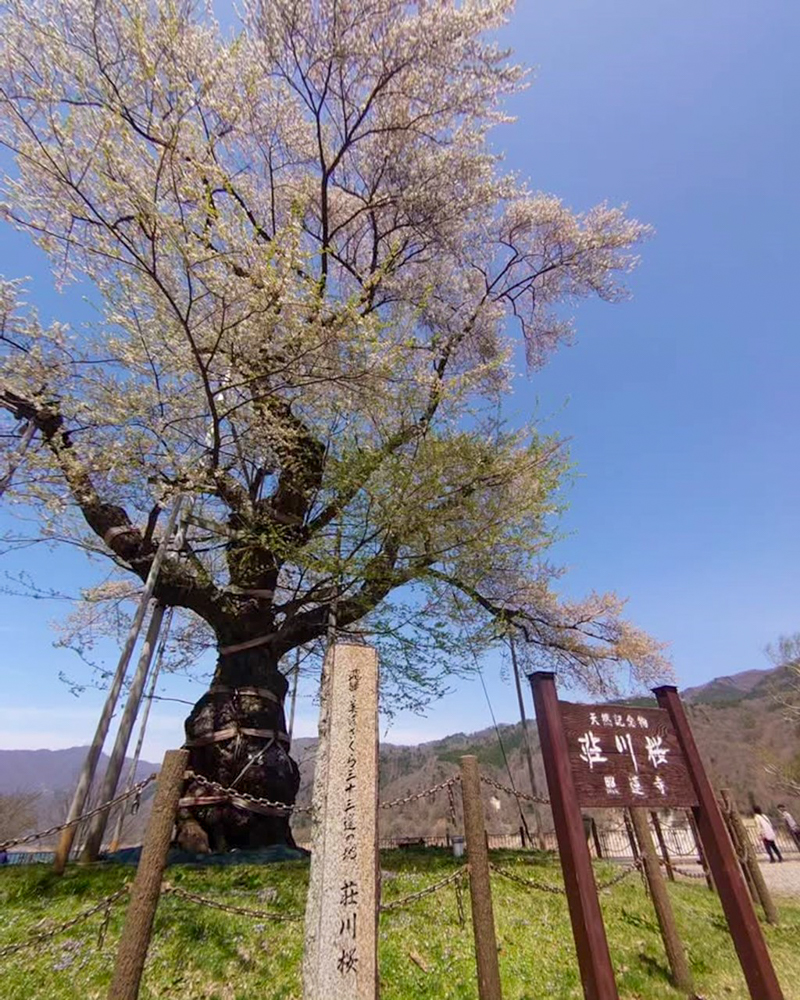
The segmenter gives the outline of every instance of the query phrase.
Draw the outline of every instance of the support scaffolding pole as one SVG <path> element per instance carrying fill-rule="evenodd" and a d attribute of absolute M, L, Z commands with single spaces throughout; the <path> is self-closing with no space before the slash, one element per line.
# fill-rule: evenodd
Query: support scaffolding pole
<path fill-rule="evenodd" d="M 54 867 L 55 874 L 62 874 L 66 866 L 75 836 L 77 827 L 74 822 L 84 809 L 102 750 L 134 647 L 143 623 L 174 529 L 176 520 L 181 506 L 182 498 L 178 497 L 174 503 L 163 535 L 153 559 L 139 604 L 127 637 L 91 744 L 82 768 L 66 820 L 72 824 L 63 831 L 55 852 Z"/>
<path fill-rule="evenodd" d="M 136 773 L 158 680 L 175 608 L 170 607 L 167 613 L 153 670 L 148 691 L 145 696 L 143 713 L 136 745 L 129 772 L 125 791 L 130 792 L 136 780 Z M 119 848 L 122 837 L 125 815 L 128 805 L 127 799 L 120 809 L 110 848 L 111 853 Z"/>

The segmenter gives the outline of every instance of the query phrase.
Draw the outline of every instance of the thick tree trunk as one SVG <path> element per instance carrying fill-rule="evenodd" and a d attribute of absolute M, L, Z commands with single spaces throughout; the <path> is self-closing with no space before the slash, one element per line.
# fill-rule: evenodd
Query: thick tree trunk
<path fill-rule="evenodd" d="M 212 685 L 196 704 L 185 723 L 186 745 L 190 752 L 190 768 L 197 773 L 249 795 L 291 805 L 295 801 L 300 779 L 298 767 L 289 755 L 283 702 L 289 686 L 268 646 L 220 656 Z M 282 811 L 260 806 L 246 808 L 240 801 L 182 806 L 178 816 L 178 845 L 195 852 L 223 851 L 235 848 L 250 849 L 279 845 L 294 846 L 288 815 Z M 200 782 L 192 782 L 185 791 L 184 799 L 211 797 L 215 792 Z"/>

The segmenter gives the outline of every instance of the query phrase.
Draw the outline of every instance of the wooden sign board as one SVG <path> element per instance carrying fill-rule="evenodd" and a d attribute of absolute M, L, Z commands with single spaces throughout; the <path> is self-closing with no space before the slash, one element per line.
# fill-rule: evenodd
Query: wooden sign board
<path fill-rule="evenodd" d="M 560 701 L 559 705 L 568 747 L 569 760 L 579 804 L 588 808 L 628 807 L 661 808 L 688 808 L 697 805 L 697 799 L 678 739 L 667 712 L 661 709 L 628 707 L 617 705 L 586 705 Z"/>
<path fill-rule="evenodd" d="M 538 672 L 530 675 L 538 729 L 585 1000 L 619 1000 L 586 838 L 583 833 L 581 807 L 652 808 L 671 806 L 692 807 L 752 1000 L 784 1000 L 742 874 L 677 691 L 672 685 L 654 689 L 659 709 L 639 709 L 609 705 L 582 705 L 558 701 L 554 673 Z"/>

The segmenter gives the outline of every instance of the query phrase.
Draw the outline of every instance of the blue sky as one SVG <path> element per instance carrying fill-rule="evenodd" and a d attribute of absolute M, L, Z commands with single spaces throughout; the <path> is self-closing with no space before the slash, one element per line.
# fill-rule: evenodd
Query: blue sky
<path fill-rule="evenodd" d="M 800 30 L 800 5 L 791 1 L 651 0 L 567 0 L 546 4 L 523 0 L 507 36 L 520 60 L 538 67 L 534 86 L 512 103 L 520 121 L 497 132 L 496 145 L 507 150 L 507 165 L 578 210 L 602 200 L 628 202 L 632 213 L 657 227 L 632 283 L 635 299 L 621 306 L 592 305 L 577 312 L 579 338 L 530 381 L 520 381 L 513 410 L 521 416 L 537 414 L 547 427 L 569 437 L 577 472 L 555 557 L 571 568 L 562 588 L 570 595 L 611 588 L 629 597 L 628 616 L 667 643 L 681 684 L 694 684 L 718 675 L 768 665 L 763 647 L 779 635 L 800 628 L 796 601 L 799 559 L 796 393 L 800 343 L 797 334 L 795 237 L 800 221 L 800 142 L 795 124 L 800 90 L 795 41 Z M 83 669 L 72 653 L 52 649 L 48 622 L 63 611 L 58 605 L 0 596 L 0 634 L 3 651 L 0 747 L 66 746 L 87 741 L 96 719 L 98 697 L 90 693 L 76 701 L 57 680 L 60 669 L 80 678 Z M 423 718 L 399 717 L 384 735 L 393 742 L 412 742 L 490 725 L 489 713 L 477 682 L 463 683 Z M 48 273 L 22 240 L 2 234 L 0 273 L 33 275 L 42 311 L 73 319 L 76 300 L 42 292 Z M 158 704 L 146 750 L 151 759 L 181 740 L 182 705 Z M 73 586 L 86 572 L 76 555 L 29 556 L 32 571 L 54 585 Z M 516 713 L 514 694 L 487 663 L 487 679 L 497 718 L 511 721 Z M 314 733 L 315 711 L 308 691 L 300 702 L 298 733 Z M 165 694 L 196 697 L 197 688 L 173 680 Z M 5 559 L 0 571 L 18 569 L 20 560 Z"/>

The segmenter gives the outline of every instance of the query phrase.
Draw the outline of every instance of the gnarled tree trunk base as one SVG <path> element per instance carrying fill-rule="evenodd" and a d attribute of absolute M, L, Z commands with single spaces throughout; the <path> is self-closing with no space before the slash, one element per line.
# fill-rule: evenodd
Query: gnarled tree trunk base
<path fill-rule="evenodd" d="M 199 699 L 185 723 L 186 745 L 190 752 L 189 769 L 225 787 L 247 795 L 289 805 L 294 803 L 300 780 L 298 767 L 289 755 L 283 706 L 288 683 L 263 647 L 220 656 L 211 689 Z M 184 791 L 184 799 L 196 799 L 198 804 L 182 805 L 177 818 L 177 842 L 179 847 L 194 853 L 219 852 L 234 849 L 254 849 L 278 845 L 295 846 L 287 812 L 255 804 L 248 808 L 245 800 L 203 803 L 203 799 L 213 798 L 218 792 L 201 782 L 192 781 Z"/>

